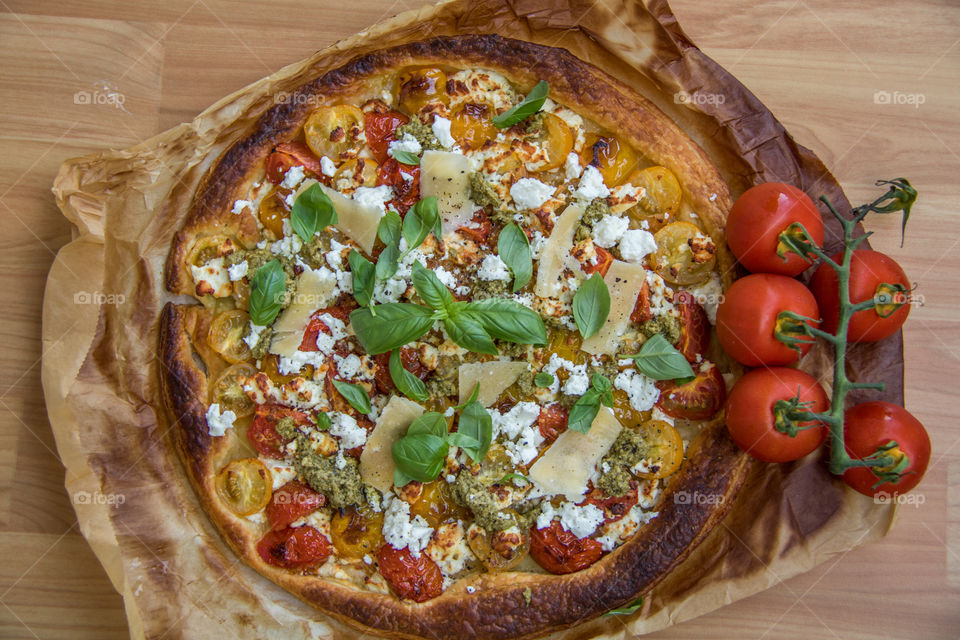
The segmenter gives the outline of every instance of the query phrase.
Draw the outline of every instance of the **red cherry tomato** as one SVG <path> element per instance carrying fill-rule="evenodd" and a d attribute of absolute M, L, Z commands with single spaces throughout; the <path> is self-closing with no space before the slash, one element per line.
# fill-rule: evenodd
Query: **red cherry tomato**
<path fill-rule="evenodd" d="M 681 290 L 675 293 L 673 303 L 680 313 L 680 321 L 681 335 L 676 347 L 690 363 L 694 364 L 706 354 L 710 341 L 710 326 L 708 317 L 704 309 L 690 292 Z"/>
<path fill-rule="evenodd" d="M 727 243 L 738 260 L 748 271 L 797 276 L 812 264 L 782 245 L 779 236 L 793 223 L 801 223 L 817 245 L 823 245 L 824 229 L 821 216 L 812 200 L 801 190 L 791 185 L 782 183 L 764 183 L 750 188 L 739 197 L 732 207 L 727 220 Z"/>
<path fill-rule="evenodd" d="M 902 477 L 897 483 L 886 482 L 876 485 L 881 480 L 868 468 L 858 467 L 847 470 L 842 477 L 845 483 L 857 491 L 868 496 L 882 495 L 892 497 L 912 490 L 922 479 L 930 459 L 931 445 L 928 433 L 921 423 L 904 408 L 892 403 L 880 401 L 857 404 L 845 412 L 844 436 L 846 451 L 853 459 L 863 459 L 874 454 L 879 448 L 895 441 L 897 446 L 888 452 L 897 458 L 905 455 L 910 463 L 901 471 Z"/>
<path fill-rule="evenodd" d="M 266 508 L 266 517 L 273 530 L 277 531 L 285 528 L 298 519 L 311 513 L 326 504 L 326 496 L 315 491 L 307 484 L 298 480 L 291 480 L 274 492 Z"/>
<path fill-rule="evenodd" d="M 614 259 L 612 254 L 607 250 L 595 244 L 594 248 L 596 252 L 596 263 L 592 264 L 588 263 L 581 263 L 582 270 L 587 274 L 599 273 L 601 277 L 605 276 Z"/>
<path fill-rule="evenodd" d="M 601 490 L 596 488 L 591 489 L 587 494 L 586 497 L 578 506 L 589 504 L 596 506 L 604 512 L 604 522 L 607 523 L 619 520 L 624 517 L 631 508 L 637 504 L 639 497 L 637 483 L 634 481 L 630 481 L 630 490 L 622 496 L 610 496 Z"/>
<path fill-rule="evenodd" d="M 702 420 L 710 418 L 717 413 L 723 405 L 726 397 L 726 385 L 718 368 L 710 362 L 704 362 L 699 368 L 693 381 L 678 385 L 676 381 L 668 380 L 656 382 L 661 392 L 657 404 L 663 412 L 672 417 L 693 420 Z"/>
<path fill-rule="evenodd" d="M 748 366 L 788 365 L 797 361 L 802 355 L 776 338 L 775 331 L 778 326 L 777 316 L 783 311 L 791 311 L 807 318 L 819 320 L 819 310 L 813 294 L 800 282 L 785 276 L 769 274 L 753 274 L 737 280 L 725 293 L 717 311 L 717 334 L 723 348 L 731 357 Z M 814 340 L 800 335 L 802 342 L 798 345 L 802 354 L 809 352 Z M 806 323 L 816 328 L 819 323 L 815 321 Z"/>
<path fill-rule="evenodd" d="M 282 182 L 287 171 L 290 167 L 300 165 L 309 173 L 315 176 L 322 176 L 321 166 L 319 158 L 302 142 L 279 143 L 268 157 L 266 163 L 266 175 L 268 180 L 276 185 Z"/>
<path fill-rule="evenodd" d="M 878 301 L 874 308 L 857 311 L 851 318 L 848 330 L 848 340 L 855 342 L 875 342 L 890 336 L 903 325 L 910 311 L 909 300 L 910 283 L 901 267 L 890 257 L 882 253 L 862 248 L 852 253 L 850 267 L 850 301 L 855 304 L 873 299 Z M 839 316 L 838 278 L 835 271 L 829 264 L 822 264 L 810 280 L 809 286 L 819 305 L 824 330 L 832 333 L 836 332 Z M 839 264 L 842 260 L 842 253 L 831 258 Z"/>
<path fill-rule="evenodd" d="M 474 214 L 471 222 L 473 226 L 463 226 L 458 228 L 457 231 L 478 243 L 485 244 L 492 229 L 492 224 L 486 213 L 482 210 L 478 210 Z"/>
<path fill-rule="evenodd" d="M 303 568 L 320 564 L 332 554 L 332 547 L 328 539 L 314 527 L 306 526 L 268 532 L 257 544 L 257 550 L 260 556 L 266 563 L 283 568 L 294 569 Z"/>
<path fill-rule="evenodd" d="M 396 389 L 389 370 L 389 362 L 392 351 L 374 356 L 374 360 L 377 365 L 374 375 L 374 379 L 377 388 L 381 393 L 388 394 Z M 422 380 L 426 379 L 432 371 L 423 364 L 419 350 L 411 347 L 402 347 L 400 355 L 401 364 L 405 369 Z"/>
<path fill-rule="evenodd" d="M 588 538 L 578 538 L 572 533 L 562 528 L 559 521 L 552 521 L 549 527 L 542 529 L 533 527 L 530 532 L 530 554 L 544 569 L 555 574 L 563 574 L 575 572 L 591 565 L 601 558 L 603 554 L 602 545 L 595 540 Z"/>
<path fill-rule="evenodd" d="M 349 314 L 354 309 L 346 305 L 331 307 L 317 310 L 313 314 L 304 333 L 304 337 L 298 349 L 301 351 L 318 351 L 317 339 L 320 332 L 327 335 L 331 335 L 331 331 L 321 318 L 322 315 L 328 314 L 340 320 L 346 324 L 348 322 Z"/>
<path fill-rule="evenodd" d="M 420 167 L 401 164 L 395 158 L 389 158 L 379 166 L 377 176 L 377 185 L 389 185 L 394 189 L 395 197 L 387 203 L 393 204 L 402 217 L 419 199 L 420 193 Z M 410 178 L 405 178 L 404 174 Z"/>
<path fill-rule="evenodd" d="M 553 442 L 561 433 L 567 429 L 569 415 L 569 411 L 559 403 L 552 403 L 541 408 L 537 422 L 540 433 L 548 443 Z"/>
<path fill-rule="evenodd" d="M 307 414 L 285 406 L 274 404 L 263 404 L 256 407 L 254 418 L 247 432 L 247 438 L 256 450 L 261 454 L 268 457 L 278 459 L 284 458 L 283 446 L 289 442 L 276 432 L 276 425 L 282 418 L 292 417 L 297 425 L 304 425 L 311 424 L 310 419 Z"/>
<path fill-rule="evenodd" d="M 809 421 L 795 423 L 800 429 L 794 437 L 776 430 L 774 407 L 778 400 L 789 400 L 799 395 L 800 403 L 813 403 L 805 409 L 814 412 L 825 412 L 828 408 L 827 396 L 821 385 L 811 376 L 799 370 L 783 367 L 750 370 L 733 386 L 726 403 L 726 421 L 731 437 L 738 446 L 755 458 L 767 462 L 788 462 L 804 457 L 822 444 L 829 432 L 823 423 Z"/>
<path fill-rule="evenodd" d="M 364 118 L 365 133 L 368 146 L 378 164 L 382 164 L 387 161 L 389 143 L 395 139 L 395 132 L 398 127 L 409 122 L 409 118 L 398 111 L 380 109 L 365 113 Z"/>
<path fill-rule="evenodd" d="M 630 316 L 630 321 L 638 324 L 642 324 L 652 319 L 653 315 L 651 307 L 651 297 L 649 284 L 645 280 L 642 284 L 633 310 Z"/>
<path fill-rule="evenodd" d="M 419 557 L 414 557 L 407 547 L 399 550 L 385 543 L 379 550 L 377 557 L 379 571 L 398 595 L 402 598 L 407 598 L 417 602 L 424 602 L 440 595 L 442 591 L 443 577 L 436 563 L 422 551 Z"/>

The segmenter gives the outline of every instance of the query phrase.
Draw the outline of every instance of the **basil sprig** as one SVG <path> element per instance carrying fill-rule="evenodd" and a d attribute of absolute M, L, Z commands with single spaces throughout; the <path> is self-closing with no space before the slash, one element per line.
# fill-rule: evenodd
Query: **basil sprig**
<path fill-rule="evenodd" d="M 279 261 L 275 259 L 259 267 L 251 280 L 251 287 L 248 306 L 248 312 L 253 323 L 262 326 L 266 326 L 272 323 L 282 308 L 283 297 L 286 290 L 286 275 Z"/>
<path fill-rule="evenodd" d="M 449 450 L 447 424 L 443 414 L 435 412 L 426 412 L 414 420 L 404 437 L 400 438 L 392 445 L 391 454 L 395 464 L 394 481 L 395 486 L 403 486 L 413 480 L 424 482 L 432 481 L 440 474 Z"/>
<path fill-rule="evenodd" d="M 671 380 L 691 378 L 695 376 L 693 369 L 687 359 L 660 333 L 654 335 L 645 342 L 638 353 L 633 355 L 625 355 L 620 357 L 633 359 L 638 370 L 646 376 L 655 380 Z"/>
<path fill-rule="evenodd" d="M 433 196 L 429 196 L 418 201 L 404 216 L 402 228 L 402 237 L 407 241 L 407 248 L 401 259 L 421 245 L 431 231 L 439 240 L 442 236 L 441 221 L 438 209 L 437 198 Z"/>
<path fill-rule="evenodd" d="M 520 344 L 543 345 L 547 343 L 546 329 L 540 316 L 531 309 L 513 300 L 491 298 L 479 301 L 455 303 L 455 307 L 471 313 L 492 337 Z"/>
<path fill-rule="evenodd" d="M 497 250 L 500 257 L 510 270 L 514 278 L 512 291 L 516 292 L 528 283 L 532 276 L 532 256 L 528 238 L 522 229 L 514 222 L 504 227 L 499 234 L 497 244 Z"/>
<path fill-rule="evenodd" d="M 466 405 L 459 417 L 457 431 L 449 435 L 450 444 L 460 447 L 474 462 L 478 463 L 482 461 L 488 452 L 492 439 L 492 418 L 485 408 L 475 400 Z"/>
<path fill-rule="evenodd" d="M 369 305 L 373 296 L 375 280 L 375 268 L 373 264 L 354 249 L 348 256 L 348 261 L 352 275 L 352 285 L 354 298 L 361 307 L 365 307 Z"/>
<path fill-rule="evenodd" d="M 609 290 L 601 275 L 595 271 L 578 289 L 573 298 L 573 311 L 576 324 L 583 338 L 588 338 L 596 334 L 605 323 L 610 311 L 611 301 Z"/>
<path fill-rule="evenodd" d="M 350 322 L 359 341 L 368 354 L 375 355 L 395 349 L 419 338 L 429 331 L 435 319 L 434 312 L 427 308 L 409 303 L 388 303 L 377 305 L 375 315 L 370 308 L 355 309 L 350 315 Z"/>
<path fill-rule="evenodd" d="M 548 388 L 554 383 L 555 379 L 553 375 L 544 372 L 540 372 L 535 375 L 534 380 L 534 386 L 541 388 Z"/>
<path fill-rule="evenodd" d="M 323 191 L 319 183 L 315 183 L 303 191 L 296 199 L 293 206 L 290 219 L 292 228 L 304 242 L 309 242 L 317 232 L 330 225 L 338 222 L 338 217 L 332 202 L 328 196 Z"/>
<path fill-rule="evenodd" d="M 423 381 L 404 367 L 403 368 L 400 349 L 394 349 L 391 354 L 389 361 L 389 370 L 392 380 L 399 391 L 409 398 L 419 402 L 423 402 L 427 400 L 429 396 Z"/>
<path fill-rule="evenodd" d="M 326 412 L 321 412 L 316 413 L 314 417 L 314 422 L 317 426 L 318 430 L 323 431 L 329 430 L 331 426 L 331 420 L 329 416 Z"/>
<path fill-rule="evenodd" d="M 601 405 L 609 407 L 613 407 L 613 400 L 612 385 L 608 378 L 600 374 L 594 373 L 591 377 L 591 386 L 576 402 L 569 413 L 568 428 L 583 433 L 587 433 L 600 410 Z"/>
<path fill-rule="evenodd" d="M 366 415 L 370 413 L 372 408 L 369 395 L 365 388 L 360 385 L 337 380 L 333 380 L 333 384 L 337 390 L 348 402 L 351 406 L 359 412 Z"/>
<path fill-rule="evenodd" d="M 519 122 L 536 113 L 542 108 L 549 91 L 549 86 L 547 82 L 540 80 L 533 88 L 523 101 L 503 113 L 492 118 L 492 123 L 498 128 L 507 128 Z"/>
<path fill-rule="evenodd" d="M 413 263 L 411 279 L 418 294 L 431 308 L 438 310 L 449 310 L 453 304 L 454 300 L 449 290 L 439 279 L 433 271 L 429 270 L 419 262 Z"/>
<path fill-rule="evenodd" d="M 420 164 L 420 159 L 418 155 L 409 151 L 397 149 L 390 149 L 387 153 L 401 163 L 408 165 L 415 166 Z"/>
<path fill-rule="evenodd" d="M 613 609 L 604 614 L 604 616 L 627 615 L 631 615 L 641 608 L 643 603 L 643 597 L 640 597 L 619 608 Z"/>

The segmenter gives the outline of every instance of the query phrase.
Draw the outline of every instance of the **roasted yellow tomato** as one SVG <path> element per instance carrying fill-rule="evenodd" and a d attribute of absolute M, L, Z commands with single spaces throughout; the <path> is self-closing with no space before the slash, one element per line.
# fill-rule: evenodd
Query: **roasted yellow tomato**
<path fill-rule="evenodd" d="M 436 103 L 449 104 L 449 96 L 446 90 L 446 74 L 438 68 L 422 68 L 403 72 L 400 76 L 399 106 L 409 114 L 418 114 L 427 103 Z"/>
<path fill-rule="evenodd" d="M 543 119 L 543 132 L 544 138 L 541 145 L 547 157 L 546 163 L 535 170 L 544 171 L 555 169 L 563 165 L 568 155 L 573 150 L 574 137 L 570 128 L 562 118 L 551 113 L 545 113 Z"/>
<path fill-rule="evenodd" d="M 712 239 L 704 234 L 700 228 L 691 222 L 680 221 L 666 225 L 654 234 L 657 249 L 651 260 L 654 269 L 664 280 L 673 284 L 686 286 L 696 284 L 707 280 L 716 263 L 716 247 Z"/>
<path fill-rule="evenodd" d="M 247 516 L 262 510 L 270 501 L 272 494 L 272 478 L 269 470 L 261 461 L 255 458 L 245 458 L 231 461 L 216 475 L 215 486 L 218 495 L 231 511 L 240 516 Z"/>
<path fill-rule="evenodd" d="M 291 191 L 287 189 L 274 188 L 260 201 L 258 215 L 261 223 L 275 238 L 279 239 L 283 237 L 283 219 L 289 219 L 291 213 L 291 209 L 286 203 L 286 197 Z"/>
<path fill-rule="evenodd" d="M 682 194 L 680 185 L 675 175 L 667 168 L 660 166 L 653 166 L 633 172 L 626 181 L 635 186 L 644 188 L 645 192 L 637 206 L 638 212 L 631 211 L 631 216 L 635 217 L 644 214 L 655 216 L 676 212 L 681 200 Z"/>
<path fill-rule="evenodd" d="M 631 406 L 628 394 L 624 391 L 619 389 L 614 389 L 613 392 L 614 401 L 613 412 L 618 421 L 624 426 L 641 425 L 649 418 L 650 412 L 637 411 Z"/>
<path fill-rule="evenodd" d="M 637 472 L 639 476 L 654 479 L 668 476 L 672 474 L 681 466 L 683 459 L 683 440 L 676 428 L 666 422 L 658 420 L 648 420 L 636 431 L 643 437 L 648 456 Z"/>
<path fill-rule="evenodd" d="M 451 135 L 464 149 L 473 150 L 482 148 L 487 141 L 495 139 L 499 131 L 491 122 L 491 118 L 494 112 L 491 106 L 487 104 L 467 103 L 460 106 L 451 116 Z"/>
<path fill-rule="evenodd" d="M 199 238 L 196 240 L 187 257 L 187 264 L 190 266 L 195 266 L 199 267 L 216 258 L 225 256 L 236 250 L 236 245 L 229 237 L 221 235 L 213 235 Z"/>
<path fill-rule="evenodd" d="M 639 157 L 636 151 L 629 145 L 615 136 L 600 136 L 596 134 L 588 134 L 586 138 L 584 148 L 580 153 L 582 166 L 593 165 L 601 172 L 605 183 L 609 188 L 620 184 L 629 174 L 635 170 L 639 162 Z"/>
<path fill-rule="evenodd" d="M 299 377 L 303 377 L 307 379 L 312 379 L 314 369 L 313 365 L 306 365 L 300 372 L 289 374 L 282 374 L 279 370 L 279 357 L 274 354 L 267 354 L 262 363 L 261 369 L 274 384 L 285 384 Z"/>
<path fill-rule="evenodd" d="M 238 418 L 252 415 L 255 409 L 255 403 L 247 396 L 242 387 L 241 378 L 248 378 L 253 376 L 257 373 L 255 368 L 250 364 L 242 363 L 233 365 L 225 370 L 217 379 L 211 387 L 211 403 L 218 403 L 222 412 L 229 410 L 234 412 Z"/>
<path fill-rule="evenodd" d="M 349 159 L 340 166 L 333 177 L 333 182 L 336 186 L 340 180 L 347 180 L 356 186 L 372 187 L 376 185 L 377 179 L 378 166 L 377 162 L 371 159 L 361 158 L 359 159 Z"/>
<path fill-rule="evenodd" d="M 313 152 L 319 156 L 327 156 L 337 160 L 342 154 L 358 150 L 362 143 L 361 136 L 364 124 L 364 116 L 360 109 L 351 105 L 322 106 L 311 114 L 304 125 L 304 133 L 307 144 Z"/>
<path fill-rule="evenodd" d="M 360 559 L 367 555 L 374 557 L 382 542 L 382 535 L 383 513 L 377 513 L 367 506 L 357 508 L 349 507 L 334 511 L 330 525 L 331 541 L 339 556 L 349 558 Z"/>
<path fill-rule="evenodd" d="M 424 518 L 433 529 L 444 522 L 456 516 L 464 517 L 462 510 L 453 500 L 446 488 L 446 483 L 436 480 L 423 484 L 419 498 L 410 506 L 411 516 L 418 515 Z"/>
<path fill-rule="evenodd" d="M 467 540 L 468 546 L 488 570 L 495 571 L 503 571 L 511 569 L 517 565 L 528 555 L 530 546 L 530 538 L 526 531 L 521 531 L 514 528 L 489 534 L 479 527 L 475 526 L 468 529 Z M 506 508 L 505 513 L 513 517 L 518 517 L 517 512 Z"/>
<path fill-rule="evenodd" d="M 207 336 L 207 340 L 210 347 L 230 363 L 239 363 L 251 359 L 250 347 L 243 340 L 249 328 L 249 317 L 247 313 L 241 310 L 229 310 L 218 315 L 211 324 Z"/>

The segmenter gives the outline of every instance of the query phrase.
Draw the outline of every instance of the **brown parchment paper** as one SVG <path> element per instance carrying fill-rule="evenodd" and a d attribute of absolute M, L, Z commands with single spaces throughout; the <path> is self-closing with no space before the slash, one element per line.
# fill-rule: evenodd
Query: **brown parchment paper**
<path fill-rule="evenodd" d="M 331 638 L 354 637 L 356 633 L 297 600 L 242 564 L 223 543 L 199 506 L 166 437 L 171 426 L 160 407 L 156 328 L 158 313 L 170 296 L 163 291 L 160 275 L 170 241 L 204 172 L 280 95 L 364 52 L 436 35 L 492 33 L 565 48 L 637 89 L 657 104 L 703 146 L 723 172 L 735 197 L 753 183 L 775 180 L 796 184 L 815 197 L 826 193 L 842 211 L 850 208 L 837 182 L 810 151 L 796 144 L 770 112 L 743 86 L 690 43 L 664 0 L 456 0 L 391 18 L 219 101 L 194 119 L 127 150 L 103 152 L 65 161 L 53 189 L 59 207 L 76 228 L 75 239 L 60 251 L 48 277 L 43 310 L 43 383 L 51 422 L 82 531 L 124 600 L 132 638 L 185 637 Z M 767 588 L 851 548 L 882 536 L 893 523 L 894 510 L 843 488 L 815 455 L 792 465 L 755 464 L 731 512 L 689 558 L 646 596 L 642 610 L 627 618 L 600 618 L 555 636 L 620 638 L 649 632 L 691 618 Z M 852 377 L 886 382 L 887 391 L 862 394 L 902 403 L 902 343 L 899 335 L 881 343 L 854 347 L 848 361 Z M 828 355 L 814 350 L 803 365 L 829 381 Z M 828 246 L 836 247 L 838 228 L 828 225 Z"/>

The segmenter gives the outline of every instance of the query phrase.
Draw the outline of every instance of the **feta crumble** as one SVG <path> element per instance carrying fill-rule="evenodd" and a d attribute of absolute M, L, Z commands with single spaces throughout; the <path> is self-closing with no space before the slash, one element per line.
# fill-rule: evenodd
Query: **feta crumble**
<path fill-rule="evenodd" d="M 522 178 L 511 186 L 510 191 L 511 197 L 519 209 L 536 209 L 543 205 L 554 193 L 555 189 L 551 186 L 533 178 Z"/>
<path fill-rule="evenodd" d="M 431 128 L 434 135 L 440 144 L 445 148 L 449 149 L 455 145 L 456 141 L 451 134 L 451 120 L 440 116 L 435 116 Z"/>
<path fill-rule="evenodd" d="M 585 202 L 589 202 L 597 198 L 604 198 L 610 195 L 610 191 L 604 183 L 602 175 L 598 169 L 592 165 L 588 165 L 584 170 L 578 188 L 573 192 L 576 198 Z"/>
<path fill-rule="evenodd" d="M 601 247 L 608 248 L 617 244 L 628 229 L 629 225 L 629 221 L 625 216 L 605 215 L 593 225 L 593 243 Z"/>
<path fill-rule="evenodd" d="M 511 277 L 510 271 L 507 266 L 499 256 L 494 254 L 488 254 L 484 259 L 478 271 L 478 276 L 482 279 L 488 281 L 509 281 Z"/>
<path fill-rule="evenodd" d="M 641 229 L 630 229 L 624 232 L 619 242 L 619 248 L 621 256 L 624 261 L 636 264 L 640 264 L 646 256 L 656 250 L 656 245 L 653 234 L 648 231 Z"/>
<path fill-rule="evenodd" d="M 211 436 L 219 437 L 225 435 L 226 431 L 233 428 L 236 417 L 235 412 L 228 410 L 221 413 L 221 409 L 219 403 L 215 403 L 210 405 L 206 413 L 206 418 L 208 426 L 208 431 Z"/>

